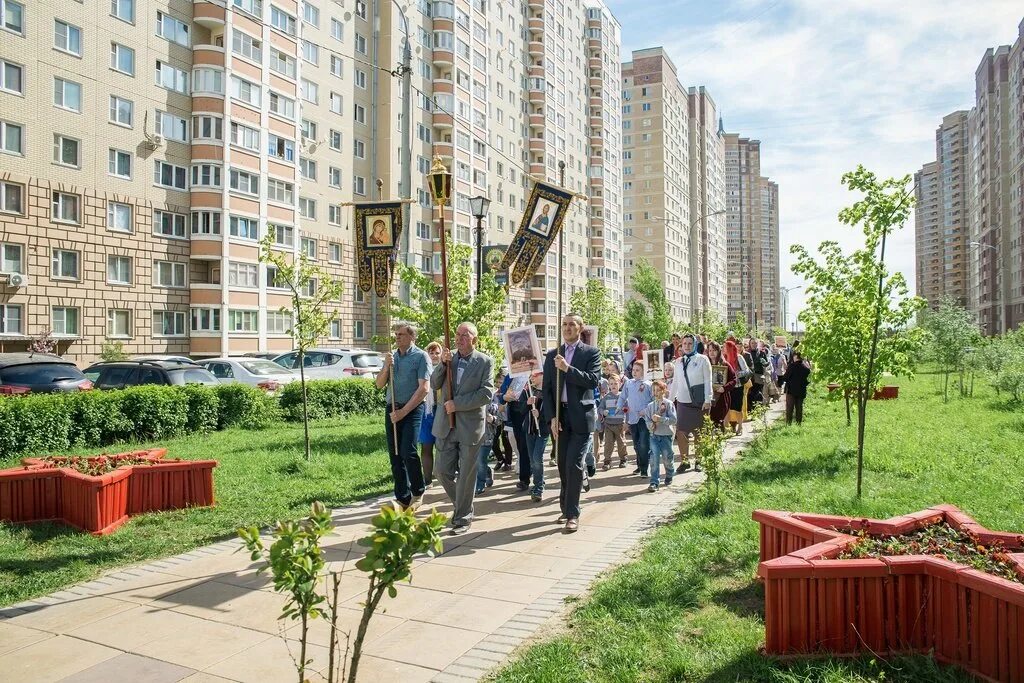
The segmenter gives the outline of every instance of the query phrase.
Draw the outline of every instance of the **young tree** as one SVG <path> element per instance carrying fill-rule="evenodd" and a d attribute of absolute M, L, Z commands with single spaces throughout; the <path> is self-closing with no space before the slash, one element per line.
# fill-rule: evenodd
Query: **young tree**
<path fill-rule="evenodd" d="M 913 192 L 908 189 L 909 177 L 880 180 L 860 165 L 855 171 L 844 174 L 842 181 L 850 190 L 863 193 L 864 197 L 839 213 L 840 222 L 852 227 L 860 226 L 864 237 L 863 246 L 846 257 L 836 242 L 824 242 L 818 249 L 824 256 L 824 263 L 817 262 L 802 245 L 794 245 L 790 251 L 798 258 L 792 270 L 809 281 L 807 306 L 800 316 L 807 330 L 802 346 L 805 356 L 814 361 L 817 372 L 827 380 L 838 382 L 843 390 L 852 390 L 857 406 L 857 497 L 862 493 L 863 463 L 867 403 L 880 384 L 883 373 L 910 374 L 910 356 L 919 347 L 920 329 L 908 329 L 908 324 L 925 302 L 917 297 L 909 296 L 906 280 L 900 273 L 890 273 L 885 265 L 885 250 L 888 233 L 906 223 L 913 203 Z"/>
<path fill-rule="evenodd" d="M 584 325 L 597 325 L 599 339 L 595 341 L 598 347 L 604 349 L 612 340 L 621 345 L 621 336 L 622 318 L 616 307 L 609 291 L 602 280 L 590 279 L 584 288 L 577 291 L 571 295 L 569 302 L 569 311 L 578 313 L 584 318 Z"/>
<path fill-rule="evenodd" d="M 671 311 L 660 275 L 648 262 L 639 260 L 631 280 L 634 297 L 626 302 L 624 321 L 626 329 L 632 333 L 638 334 L 653 348 L 657 348 L 661 341 L 668 340 L 673 330 L 673 322 Z"/>
<path fill-rule="evenodd" d="M 750 331 L 745 314 L 741 311 L 735 315 L 733 324 L 731 328 L 737 338 L 741 340 L 743 338 L 748 336 Z"/>
<path fill-rule="evenodd" d="M 692 321 L 692 331 L 707 335 L 709 339 L 719 342 L 724 341 L 727 331 L 727 327 L 717 311 L 708 309 L 695 315 Z"/>
<path fill-rule="evenodd" d="M 927 334 L 929 358 L 938 364 L 943 374 L 943 394 L 944 402 L 948 402 L 948 388 L 950 375 L 955 371 L 961 371 L 967 354 L 967 350 L 979 342 L 981 335 L 970 313 L 950 297 L 944 297 L 937 310 L 924 312 L 922 316 L 922 326 Z"/>
<path fill-rule="evenodd" d="M 340 301 L 343 291 L 343 283 L 333 280 L 323 267 L 310 261 L 304 253 L 300 253 L 298 258 L 275 249 L 272 234 L 268 233 L 261 243 L 260 261 L 274 269 L 273 280 L 275 284 L 288 290 L 292 307 L 281 307 L 279 312 L 291 314 L 292 318 L 291 334 L 298 352 L 298 362 L 302 392 L 305 459 L 311 460 L 306 380 L 304 370 L 305 351 L 315 346 L 318 340 L 328 334 L 331 322 L 337 317 L 337 310 L 325 310 L 330 303 Z"/>
<path fill-rule="evenodd" d="M 470 283 L 472 248 L 447 239 L 448 253 L 448 282 L 451 337 L 455 338 L 455 329 L 461 322 L 470 321 L 477 326 L 479 334 L 478 347 L 500 363 L 503 356 L 502 342 L 493 332 L 503 321 L 506 308 L 506 290 L 495 281 L 493 274 L 485 273 L 482 279 L 479 295 L 474 296 Z M 425 275 L 418 268 L 399 264 L 397 268 L 397 276 L 410 290 L 410 303 L 406 304 L 395 298 L 391 298 L 391 319 L 414 322 L 421 332 L 423 344 L 444 338 L 441 292 L 441 285 L 434 281 L 433 275 Z"/>

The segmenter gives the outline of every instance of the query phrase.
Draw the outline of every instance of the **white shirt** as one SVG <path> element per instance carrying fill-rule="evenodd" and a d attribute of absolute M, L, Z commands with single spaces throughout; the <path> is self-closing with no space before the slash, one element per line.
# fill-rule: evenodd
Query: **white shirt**
<path fill-rule="evenodd" d="M 691 357 L 684 356 L 673 361 L 674 369 L 674 377 L 669 396 L 675 401 L 685 404 L 691 404 L 692 400 L 687 382 L 688 376 L 690 386 L 704 385 L 704 405 L 709 405 L 714 399 L 712 383 L 712 373 L 710 361 L 704 355 L 696 353 Z M 686 361 L 686 369 L 684 372 L 684 361 Z"/>

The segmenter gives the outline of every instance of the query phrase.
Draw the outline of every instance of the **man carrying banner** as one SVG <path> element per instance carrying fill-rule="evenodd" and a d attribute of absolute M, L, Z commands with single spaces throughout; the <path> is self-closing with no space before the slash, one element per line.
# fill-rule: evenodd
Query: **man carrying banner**
<path fill-rule="evenodd" d="M 572 533 L 578 530 L 580 513 L 580 497 L 584 480 L 584 461 L 588 440 L 596 428 L 596 407 L 593 393 L 600 380 L 600 354 L 597 348 L 580 342 L 580 337 L 583 327 L 583 318 L 571 312 L 562 319 L 563 345 L 546 353 L 543 374 L 543 402 L 544 418 L 550 421 L 552 434 L 557 448 L 557 465 L 561 483 L 559 499 L 561 514 L 559 522 L 565 521 L 565 533 Z"/>

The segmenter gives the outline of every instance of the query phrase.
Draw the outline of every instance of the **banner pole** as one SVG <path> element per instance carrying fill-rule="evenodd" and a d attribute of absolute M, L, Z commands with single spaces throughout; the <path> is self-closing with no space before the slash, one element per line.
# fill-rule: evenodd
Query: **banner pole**
<path fill-rule="evenodd" d="M 557 340 L 562 338 L 560 330 L 563 316 L 564 270 L 564 237 L 565 227 L 564 222 L 562 228 L 559 232 L 558 241 L 558 280 L 557 317 L 556 356 L 559 343 Z M 561 397 L 562 371 L 556 367 L 555 417 L 558 430 L 555 434 L 554 442 L 556 458 L 558 454 L 559 442 L 559 434 L 561 430 L 560 413 Z M 559 161 L 559 184 L 560 188 L 565 188 L 565 161 Z"/>
<path fill-rule="evenodd" d="M 392 365 L 389 371 L 389 386 L 391 397 L 391 408 L 392 416 L 396 411 L 396 398 L 394 386 L 394 351 L 392 347 L 392 337 L 393 333 L 391 323 L 390 299 L 391 297 L 391 281 L 392 273 L 389 267 L 388 280 L 388 287 L 385 299 L 385 321 L 388 338 L 388 344 L 389 348 L 388 353 L 392 355 Z M 399 446 L 397 424 L 392 418 L 391 423 L 393 434 L 393 441 L 396 455 L 399 452 Z M 375 181 L 377 186 L 378 201 L 382 201 L 383 180 L 379 178 Z M 380 297 L 377 295 L 378 305 Z"/>

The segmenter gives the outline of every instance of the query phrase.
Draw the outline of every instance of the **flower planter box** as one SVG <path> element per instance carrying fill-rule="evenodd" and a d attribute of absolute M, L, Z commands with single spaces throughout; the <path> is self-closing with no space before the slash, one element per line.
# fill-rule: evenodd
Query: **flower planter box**
<path fill-rule="evenodd" d="M 128 520 L 127 510 L 128 484 L 133 468 L 125 467 L 103 475 L 95 476 L 84 475 L 70 468 L 61 468 L 64 479 L 62 486 L 62 518 L 65 523 L 96 535 L 105 535 L 111 533 Z"/>
<path fill-rule="evenodd" d="M 872 399 L 875 400 L 889 400 L 898 398 L 899 386 L 893 385 L 889 386 L 885 386 L 874 392 Z"/>
<path fill-rule="evenodd" d="M 1012 683 L 1024 682 L 1024 585 L 932 555 L 906 555 L 864 559 L 835 559 L 858 539 L 848 532 L 862 531 L 871 536 L 901 535 L 942 521 L 988 545 L 998 542 L 1014 553 L 1007 555 L 1019 576 L 1024 574 L 1024 535 L 988 531 L 952 505 L 943 505 L 887 520 L 878 520 L 757 510 L 752 516 L 760 523 L 761 557 L 758 574 L 765 584 L 766 653 L 774 655 L 933 653 L 938 660 L 961 667 L 986 680 Z"/>
<path fill-rule="evenodd" d="M 158 448 L 117 454 L 114 456 L 128 456 L 151 461 L 158 461 L 163 459 L 167 452 L 167 448 Z M 26 466 L 47 466 L 49 462 L 44 458 L 30 457 L 22 458 L 22 464 Z"/>
<path fill-rule="evenodd" d="M 62 518 L 62 494 L 63 476 L 61 471 L 53 468 L 25 467 L 0 471 L 0 520 L 18 523 L 36 521 L 56 520 Z"/>
<path fill-rule="evenodd" d="M 213 460 L 199 461 L 170 460 L 158 462 L 149 466 L 134 466 L 128 485 L 128 515 L 161 510 L 180 509 L 190 507 L 214 506 L 213 479 L 213 469 L 218 463 Z"/>

